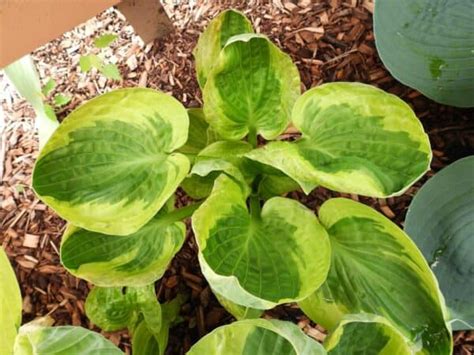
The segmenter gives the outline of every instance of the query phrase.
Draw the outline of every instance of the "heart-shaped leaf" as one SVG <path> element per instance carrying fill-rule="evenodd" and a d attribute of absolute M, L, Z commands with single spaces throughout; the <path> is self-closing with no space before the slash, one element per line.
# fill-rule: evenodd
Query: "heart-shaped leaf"
<path fill-rule="evenodd" d="M 330 83 L 311 89 L 301 96 L 295 105 L 292 116 L 294 125 L 302 132 L 302 138 L 294 142 L 275 142 L 248 153 L 247 157 L 279 169 L 298 182 L 305 192 L 309 193 L 317 184 L 333 190 L 370 196 L 381 197 L 401 194 L 427 171 L 431 158 L 430 144 L 421 124 L 409 106 L 397 97 L 371 86 L 358 83 Z"/>
<path fill-rule="evenodd" d="M 260 309 L 269 309 L 279 304 L 303 299 L 311 294 L 324 282 L 329 265 L 329 243 L 326 231 L 321 226 L 312 212 L 296 201 L 278 197 L 267 200 L 260 214 L 259 202 L 252 201 L 250 213 L 247 207 L 246 202 L 249 193 L 248 189 L 230 176 L 223 174 L 217 178 L 210 196 L 193 215 L 192 223 L 199 248 L 199 257 L 201 268 L 212 289 L 227 299 L 242 306 Z"/>
<path fill-rule="evenodd" d="M 22 311 L 22 301 L 19 286 L 14 272 L 11 266 L 8 258 L 2 247 L 0 245 L 0 353 L 8 355 L 12 354 L 15 339 L 18 329 L 21 325 Z"/>
<path fill-rule="evenodd" d="M 246 355 L 250 354 L 255 355 L 265 354 L 280 355 L 323 355 L 327 353 L 321 345 L 307 336 L 295 325 L 289 322 L 274 320 L 255 319 L 251 320 L 244 320 L 235 322 L 229 325 L 222 326 L 205 336 L 188 351 L 187 355 L 218 354 L 235 355 Z"/>
<path fill-rule="evenodd" d="M 372 313 L 386 318 L 407 338 L 428 353 L 439 354 L 450 354 L 452 346 L 451 334 L 445 322 L 445 305 L 434 276 L 419 250 L 407 235 L 388 219 L 376 211 L 362 204 L 348 199 L 338 198 L 326 201 L 320 209 L 319 216 L 330 237 L 332 258 L 330 270 L 326 282 L 310 297 L 299 303 L 301 308 L 313 320 L 331 331 L 346 313 Z"/>
<path fill-rule="evenodd" d="M 474 260 L 472 256 L 474 245 L 474 155 L 455 162 L 438 173 L 425 184 L 415 196 L 408 210 L 405 225 L 405 231 L 415 242 L 420 249 L 430 265 L 438 280 L 450 312 L 451 319 L 459 321 L 453 323 L 453 329 L 472 329 L 474 325 Z"/>
<path fill-rule="evenodd" d="M 161 213 L 136 232 L 126 236 L 112 236 L 90 231 L 69 225 L 62 239 L 61 246 L 61 261 L 65 268 L 75 276 L 86 280 L 102 287 L 127 286 L 144 286 L 153 282 L 162 277 L 172 259 L 181 247 L 185 238 L 185 225 L 181 222 L 169 221 L 166 214 Z"/>
<path fill-rule="evenodd" d="M 227 10 L 222 12 L 215 18 L 211 21 L 206 29 L 200 36 L 196 47 L 193 52 L 196 63 L 196 69 L 198 82 L 201 88 L 204 88 L 208 76 L 218 57 L 221 50 L 225 45 L 229 38 L 235 35 L 246 33 L 253 33 L 252 23 L 240 12 L 233 10 Z"/>
<path fill-rule="evenodd" d="M 49 327 L 39 326 L 33 323 L 22 326 L 15 342 L 14 354 L 57 355 L 69 355 L 73 354 L 90 355 L 98 354 L 117 355 L 125 354 L 111 342 L 105 338 L 100 334 L 81 327 L 67 326 Z"/>
<path fill-rule="evenodd" d="M 420 91 L 435 101 L 445 104 L 462 107 L 474 107 L 474 57 L 473 53 L 474 41 L 472 22 L 474 15 L 472 0 L 433 1 L 429 0 L 401 0 L 397 1 L 375 1 L 374 27 L 377 50 L 384 64 L 395 78 L 403 83 Z"/>
<path fill-rule="evenodd" d="M 100 96 L 86 103 L 70 114 L 55 132 L 41 152 L 33 173 L 33 186 L 37 194 L 62 217 L 77 226 L 93 231 L 108 234 L 125 235 L 133 233 L 148 222 L 174 192 L 189 171 L 189 161 L 183 154 L 172 153 L 186 142 L 189 121 L 186 110 L 179 102 L 170 96 L 150 89 L 136 88 L 118 90 Z"/>
<path fill-rule="evenodd" d="M 324 346 L 330 355 L 367 354 L 390 355 L 399 355 L 414 354 L 414 352 L 409 346 L 405 337 L 394 327 L 385 318 L 369 314 L 362 314 L 352 315 L 345 316 L 338 326 L 324 341 Z"/>
<path fill-rule="evenodd" d="M 238 140 L 250 133 L 251 135 L 260 134 L 266 139 L 273 139 L 283 132 L 289 122 L 291 110 L 297 98 L 300 94 L 300 80 L 298 71 L 288 55 L 284 53 L 264 36 L 255 34 L 243 34 L 231 38 L 222 50 L 209 76 L 203 92 L 205 117 L 213 129 L 225 139 Z"/>

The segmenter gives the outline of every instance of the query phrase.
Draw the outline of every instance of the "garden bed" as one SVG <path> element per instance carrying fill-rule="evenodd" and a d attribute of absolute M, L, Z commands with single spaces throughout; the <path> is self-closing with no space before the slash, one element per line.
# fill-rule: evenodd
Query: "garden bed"
<path fill-rule="evenodd" d="M 307 196 L 301 192 L 294 192 L 290 195 L 315 212 L 327 198 L 338 196 L 348 197 L 370 205 L 401 226 L 412 197 L 424 182 L 445 166 L 465 156 L 474 154 L 473 109 L 460 109 L 438 104 L 393 79 L 382 64 L 376 52 L 372 27 L 373 2 L 358 0 L 304 1 L 254 1 L 248 3 L 231 1 L 207 2 L 191 7 L 185 4 L 166 7 L 176 27 L 176 32 L 152 45 L 143 46 L 117 11 L 109 10 L 33 53 L 43 81 L 50 76 L 57 81 L 56 91 L 70 95 L 73 100 L 58 113 L 61 119 L 83 102 L 112 88 L 146 86 L 170 93 L 187 107 L 201 107 L 201 93 L 195 78 L 194 61 L 191 52 L 208 21 L 221 11 L 230 7 L 240 9 L 249 17 L 257 30 L 267 35 L 291 57 L 299 69 L 304 89 L 334 81 L 356 81 L 372 84 L 398 96 L 411 105 L 429 135 L 433 151 L 432 169 L 400 198 L 376 199 L 338 193 L 320 187 Z M 31 189 L 31 170 L 38 153 L 38 143 L 34 132 L 33 111 L 19 98 L 1 77 L 2 106 L 7 118 L 0 154 L 5 163 L 0 169 L 1 184 L 0 191 L 0 242 L 13 262 L 23 295 L 23 323 L 48 314 L 56 320 L 56 325 L 73 324 L 97 330 L 84 314 L 84 303 L 91 285 L 68 274 L 60 264 L 58 250 L 65 223 L 49 208 L 38 200 Z M 218 326 L 231 322 L 232 318 L 217 302 L 200 271 L 194 238 L 189 228 L 185 245 L 177 255 L 163 278 L 157 282 L 157 293 L 161 302 L 169 300 L 181 292 L 189 297 L 182 309 L 183 322 L 170 331 L 169 354 L 182 354 L 201 337 Z M 120 82 L 107 80 L 97 73 L 80 74 L 79 57 L 92 51 L 93 38 L 105 32 L 117 33 L 119 38 L 106 53 L 119 67 L 124 80 Z M 326 331 L 313 323 L 293 304 L 266 311 L 266 317 L 290 320 L 298 325 L 309 335 L 319 341 L 324 339 Z M 456 332 L 455 337 L 455 353 L 471 354 L 474 349 L 474 332 Z M 126 350 L 130 350 L 130 340 L 126 332 L 105 334 L 108 338 Z M 181 191 L 177 203 L 182 206 L 191 200 Z"/>

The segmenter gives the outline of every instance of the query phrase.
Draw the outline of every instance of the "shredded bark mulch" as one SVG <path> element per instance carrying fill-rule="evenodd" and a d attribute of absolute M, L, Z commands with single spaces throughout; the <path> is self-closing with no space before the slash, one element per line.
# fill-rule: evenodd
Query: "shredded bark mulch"
<path fill-rule="evenodd" d="M 424 182 L 445 166 L 465 156 L 474 154 L 474 110 L 456 108 L 437 104 L 414 90 L 398 83 L 383 66 L 376 52 L 372 24 L 373 1 L 365 0 L 288 1 L 284 0 L 252 1 L 203 1 L 175 4 L 168 1 L 165 8 L 176 26 L 176 31 L 166 38 L 144 46 L 118 11 L 110 9 L 32 53 L 44 84 L 49 76 L 58 82 L 55 92 L 72 96 L 71 102 L 57 112 L 61 119 L 81 103 L 99 94 L 118 87 L 146 86 L 170 93 L 188 107 L 200 106 L 202 102 L 195 76 L 192 52 L 198 37 L 210 19 L 226 8 L 240 9 L 251 19 L 257 31 L 265 34 L 293 58 L 299 69 L 304 89 L 332 81 L 359 81 L 378 86 L 400 97 L 412 106 L 430 137 L 434 155 L 431 170 L 401 197 L 376 199 L 337 193 L 319 187 L 308 196 L 296 191 L 290 195 L 315 211 L 328 198 L 338 196 L 353 198 L 373 207 L 402 227 L 410 200 Z M 71 324 L 98 330 L 85 316 L 84 303 L 91 285 L 68 274 L 60 264 L 58 249 L 65 224 L 54 212 L 36 198 L 31 188 L 31 172 L 38 150 L 37 137 L 34 131 L 34 114 L 31 108 L 20 98 L 0 74 L 0 98 L 6 121 L 0 144 L 0 160 L 4 162 L 0 167 L 0 242 L 13 263 L 22 290 L 24 323 L 40 316 L 51 315 L 58 325 Z M 233 318 L 217 302 L 201 273 L 197 259 L 194 237 L 188 227 L 187 241 L 157 285 L 157 295 L 161 301 L 171 300 L 179 292 L 189 296 L 181 311 L 183 322 L 171 329 L 168 354 L 183 354 L 201 337 L 218 326 L 231 322 Z M 110 48 L 99 52 L 110 62 L 118 64 L 124 80 L 120 82 L 107 80 L 97 72 L 81 73 L 78 66 L 80 55 L 98 52 L 92 45 L 93 38 L 108 31 L 120 35 Z M 325 340 L 325 330 L 312 322 L 294 305 L 285 305 L 265 313 L 265 317 L 289 320 L 297 324 L 310 336 L 319 341 Z M 455 332 L 455 354 L 472 354 L 474 350 L 474 332 Z M 130 340 L 126 332 L 103 333 L 130 354 Z M 189 199 L 179 191 L 178 204 L 185 204 Z"/>

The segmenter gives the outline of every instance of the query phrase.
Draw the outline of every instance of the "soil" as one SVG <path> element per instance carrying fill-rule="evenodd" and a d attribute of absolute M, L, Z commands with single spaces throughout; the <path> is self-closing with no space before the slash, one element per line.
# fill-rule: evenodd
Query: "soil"
<path fill-rule="evenodd" d="M 307 196 L 300 191 L 289 194 L 316 212 L 327 198 L 338 196 L 353 198 L 373 207 L 402 227 L 410 200 L 424 182 L 445 166 L 463 157 L 474 154 L 474 110 L 456 108 L 437 104 L 416 91 L 397 82 L 384 67 L 376 52 L 372 27 L 373 2 L 368 0 L 284 1 L 199 1 L 192 7 L 192 1 L 175 5 L 169 0 L 165 8 L 177 28 L 173 34 L 150 45 L 143 45 L 121 15 L 116 10 L 109 10 L 32 53 L 44 83 L 50 76 L 58 82 L 55 92 L 68 94 L 73 98 L 69 104 L 57 111 L 61 119 L 82 102 L 110 89 L 120 87 L 146 86 L 170 93 L 188 107 L 201 106 L 202 100 L 195 76 L 192 52 L 199 35 L 210 19 L 223 10 L 232 7 L 242 10 L 252 21 L 257 31 L 265 34 L 293 58 L 299 69 L 305 90 L 325 82 L 338 81 L 357 81 L 373 84 L 400 97 L 412 106 L 430 137 L 434 155 L 431 170 L 402 196 L 388 199 L 376 199 L 338 193 L 320 187 Z M 0 168 L 0 242 L 10 258 L 20 283 L 23 297 L 23 323 L 47 314 L 55 319 L 56 325 L 73 324 L 101 331 L 85 317 L 84 302 L 91 285 L 68 274 L 60 264 L 58 250 L 65 223 L 50 209 L 36 198 L 31 188 L 31 171 L 38 152 L 37 136 L 34 132 L 34 113 L 24 101 L 18 97 L 0 73 L 1 106 L 5 112 L 6 122 L 0 146 L 0 160 L 5 161 Z M 188 227 L 187 240 L 182 250 L 177 254 L 165 275 L 157 284 L 157 294 L 160 301 L 170 300 L 179 292 L 189 296 L 182 309 L 183 322 L 171 329 L 168 354 L 184 354 L 198 339 L 218 326 L 231 322 L 233 318 L 217 302 L 201 273 L 197 258 L 194 237 Z M 79 56 L 93 52 L 92 41 L 98 34 L 115 32 L 120 38 L 102 54 L 111 62 L 117 62 L 124 79 L 120 82 L 107 80 L 95 72 L 84 74 L 78 68 Z M 325 330 L 311 322 L 293 303 L 266 312 L 265 317 L 289 320 L 297 324 L 309 335 L 321 342 L 325 338 Z M 455 332 L 455 354 L 470 354 L 474 353 L 474 332 Z M 126 332 L 103 333 L 130 354 L 130 340 Z M 179 190 L 178 205 L 188 204 L 189 199 Z"/>

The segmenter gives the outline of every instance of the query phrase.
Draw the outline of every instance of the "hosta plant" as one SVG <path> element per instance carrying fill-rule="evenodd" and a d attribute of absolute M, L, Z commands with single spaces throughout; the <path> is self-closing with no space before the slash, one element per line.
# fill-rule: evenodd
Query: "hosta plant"
<path fill-rule="evenodd" d="M 474 156 L 469 156 L 453 163 L 438 173 L 425 184 L 415 196 L 408 210 L 405 225 L 405 230 L 413 239 L 424 255 L 438 280 L 452 318 L 456 320 L 453 324 L 453 329 L 474 329 L 474 304 L 472 295 L 474 291 L 474 261 L 472 255 L 474 247 Z"/>
<path fill-rule="evenodd" d="M 474 32 L 472 26 L 474 11 L 472 0 L 445 0 L 441 1 L 423 0 L 381 0 L 375 2 L 374 21 L 374 28 L 377 50 L 384 64 L 393 76 L 405 84 L 420 91 L 428 97 L 440 103 L 460 107 L 474 107 L 474 58 L 473 54 L 474 42 Z"/>
<path fill-rule="evenodd" d="M 202 340 L 190 353 L 266 354 L 269 348 L 280 354 L 318 354 L 326 351 L 291 325 L 275 321 L 245 320 L 283 303 L 298 302 L 309 317 L 325 326 L 331 334 L 325 347 L 331 352 L 351 353 L 352 336 L 367 336 L 361 351 L 393 353 L 414 352 L 449 355 L 452 342 L 445 304 L 432 271 L 410 238 L 393 223 L 369 207 L 347 199 L 333 199 L 324 203 L 317 218 L 314 212 L 297 201 L 283 195 L 298 188 L 309 194 L 317 185 L 341 192 L 384 198 L 401 194 L 428 170 L 431 158 L 430 143 L 419 121 L 407 103 L 373 86 L 356 83 L 333 83 L 321 85 L 300 95 L 300 77 L 293 61 L 264 35 L 254 34 L 249 21 L 239 12 L 227 11 L 215 18 L 200 38 L 195 53 L 198 80 L 203 92 L 204 108 L 186 110 L 174 97 L 151 89 L 131 88 L 106 93 L 82 105 L 68 116 L 41 151 L 33 173 L 33 187 L 42 200 L 70 223 L 61 244 L 61 261 L 72 274 L 102 287 L 93 290 L 85 308 L 91 319 L 105 329 L 130 328 L 133 338 L 149 339 L 152 349 L 160 341 L 161 327 L 147 320 L 148 312 L 158 312 L 151 293 L 140 301 L 147 286 L 159 279 L 184 240 L 185 230 L 182 220 L 191 216 L 201 270 L 222 305 L 244 322 L 221 328 Z M 199 202 L 174 210 L 173 196 L 179 185 Z M 280 138 L 291 122 L 301 133 L 289 142 Z M 139 333 L 140 324 L 147 328 Z"/>

